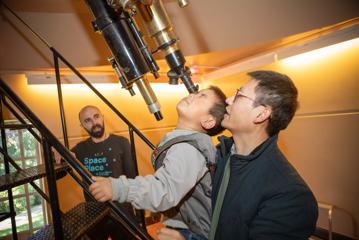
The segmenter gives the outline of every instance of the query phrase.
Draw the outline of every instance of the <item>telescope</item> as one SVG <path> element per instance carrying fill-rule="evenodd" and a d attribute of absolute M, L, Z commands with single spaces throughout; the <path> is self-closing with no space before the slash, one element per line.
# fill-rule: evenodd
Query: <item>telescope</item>
<path fill-rule="evenodd" d="M 170 84 L 178 84 L 180 78 L 190 94 L 198 91 L 198 85 L 194 85 L 191 79 L 191 73 L 188 67 L 185 66 L 185 59 L 178 46 L 178 39 L 173 31 L 172 25 L 161 0 L 85 0 L 95 18 L 92 24 L 96 32 L 101 33 L 111 51 L 112 55 L 108 59 L 116 74 L 122 87 L 129 91 L 132 97 L 136 93 L 133 89 L 133 83 L 137 86 L 147 105 L 150 112 L 155 116 L 156 120 L 161 120 L 163 117 L 160 110 L 160 105 L 145 75 L 151 72 L 155 78 L 159 78 L 159 68 L 153 56 L 154 53 L 160 52 L 164 53 L 166 61 L 170 69 L 167 74 Z M 145 34 L 149 36 L 153 41 L 155 48 L 150 50 L 138 26 L 144 28 Z M 179 7 L 184 7 L 189 3 L 185 0 L 178 0 Z"/>

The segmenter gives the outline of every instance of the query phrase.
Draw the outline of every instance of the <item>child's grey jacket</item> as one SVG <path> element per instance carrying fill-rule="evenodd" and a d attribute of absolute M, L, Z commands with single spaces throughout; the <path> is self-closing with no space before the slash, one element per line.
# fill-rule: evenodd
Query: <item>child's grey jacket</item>
<path fill-rule="evenodd" d="M 163 166 L 158 169 L 154 175 L 138 176 L 134 179 L 127 179 L 124 175 L 117 179 L 111 178 L 113 196 L 113 200 L 121 202 L 130 202 L 136 209 L 146 209 L 153 212 L 164 212 L 168 218 L 164 223 L 169 226 L 180 228 L 187 228 L 196 233 L 208 237 L 210 227 L 211 209 L 211 178 L 207 166 L 207 162 L 215 162 L 215 148 L 212 142 L 211 137 L 205 134 L 187 130 L 173 130 L 167 134 L 160 142 L 160 146 L 171 139 L 179 136 L 193 134 L 202 152 L 188 143 L 179 143 L 174 145 L 167 151 L 166 156 L 163 161 Z"/>

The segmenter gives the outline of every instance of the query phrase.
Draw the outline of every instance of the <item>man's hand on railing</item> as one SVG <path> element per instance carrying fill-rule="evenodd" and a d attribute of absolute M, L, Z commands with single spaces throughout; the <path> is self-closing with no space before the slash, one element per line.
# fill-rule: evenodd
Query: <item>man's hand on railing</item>
<path fill-rule="evenodd" d="M 62 156 L 55 150 L 53 150 L 53 154 L 54 158 L 56 164 L 60 164 L 61 162 Z"/>
<path fill-rule="evenodd" d="M 111 201 L 113 196 L 112 193 L 112 189 L 111 182 L 109 178 L 99 177 L 92 177 L 92 178 L 95 182 L 90 185 L 89 189 L 91 193 L 95 198 L 98 201 L 102 202 Z"/>
<path fill-rule="evenodd" d="M 64 158 L 54 149 L 53 150 L 53 156 L 56 164 L 60 164 L 62 159 Z M 74 158 L 76 158 L 75 153 L 71 152 L 70 152 Z"/>

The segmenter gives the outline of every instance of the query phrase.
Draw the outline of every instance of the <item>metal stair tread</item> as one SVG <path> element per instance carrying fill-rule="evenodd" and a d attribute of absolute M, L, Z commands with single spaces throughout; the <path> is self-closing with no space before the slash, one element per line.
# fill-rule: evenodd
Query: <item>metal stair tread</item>
<path fill-rule="evenodd" d="M 45 176 L 46 174 L 45 168 L 45 164 L 41 164 L 36 166 L 25 169 L 19 170 L 13 173 L 7 174 L 0 176 L 0 191 L 2 191 L 21 185 L 35 180 Z M 63 163 L 61 164 L 56 164 L 55 167 L 55 172 L 59 172 L 64 171 L 70 168 L 68 164 Z"/>
<path fill-rule="evenodd" d="M 0 222 L 6 219 L 11 217 L 12 216 L 11 212 L 0 212 Z"/>
<path fill-rule="evenodd" d="M 77 239 L 84 235 L 87 231 L 95 225 L 111 212 L 110 208 L 105 203 L 95 202 L 84 202 L 86 203 L 81 203 L 73 208 L 69 211 L 64 214 L 61 219 L 62 221 L 63 236 L 65 240 Z M 48 225 L 42 228 L 28 239 L 31 240 L 54 239 L 54 231 L 52 225 Z"/>
<path fill-rule="evenodd" d="M 7 123 L 5 124 L 0 126 L 1 128 L 8 129 L 25 129 L 32 128 L 35 127 L 31 124 L 23 124 L 19 123 L 13 124 Z"/>

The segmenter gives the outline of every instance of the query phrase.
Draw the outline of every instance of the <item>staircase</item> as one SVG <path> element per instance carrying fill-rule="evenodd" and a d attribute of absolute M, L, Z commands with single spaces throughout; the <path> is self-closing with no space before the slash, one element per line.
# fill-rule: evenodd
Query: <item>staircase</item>
<path fill-rule="evenodd" d="M 144 141 L 150 148 L 154 149 L 154 145 L 97 90 L 75 67 L 42 37 L 37 33 L 27 24 L 12 10 L 0 0 L 0 4 L 4 6 L 38 38 L 49 48 L 53 55 L 57 86 L 64 144 L 60 143 L 47 127 L 40 120 L 5 83 L 0 77 L 0 113 L 1 119 L 0 124 L 2 145 L 0 152 L 4 157 L 5 175 L 0 176 L 0 191 L 8 191 L 9 211 L 5 212 L 0 212 L 0 221 L 10 218 L 12 226 L 13 239 L 18 240 L 13 197 L 11 189 L 17 186 L 28 183 L 44 198 L 51 207 L 51 214 L 52 224 L 38 231 L 31 239 L 78 239 L 83 237 L 87 232 L 90 229 L 105 217 L 111 215 L 112 218 L 126 229 L 137 239 L 151 239 L 146 230 L 146 225 L 143 211 L 136 211 L 136 223 L 123 213 L 114 203 L 110 202 L 105 204 L 95 203 L 82 203 L 64 214 L 60 211 L 57 193 L 56 180 L 62 176 L 68 174 L 81 186 L 88 195 L 91 195 L 88 190 L 88 186 L 92 183 L 91 174 L 73 157 L 68 148 L 69 148 L 66 123 L 62 97 L 61 82 L 61 78 L 59 70 L 60 61 L 64 64 L 86 85 L 128 126 L 133 160 L 137 170 L 136 152 L 134 138 L 134 134 Z M 42 145 L 42 149 L 44 160 L 44 164 L 29 168 L 23 169 L 17 165 L 15 161 L 7 154 L 7 150 L 5 132 L 5 128 L 20 129 L 27 129 L 36 139 Z M 20 124 L 5 125 L 3 117 L 2 107 L 6 107 L 18 120 Z M 48 191 L 48 195 L 43 192 L 33 181 L 45 177 L 47 178 Z M 63 164 L 54 166 L 52 148 L 56 150 L 66 162 Z M 16 173 L 10 173 L 10 165 L 16 169 Z"/>
<path fill-rule="evenodd" d="M 0 176 L 0 191 L 8 191 L 8 196 L 10 204 L 10 208 L 8 212 L 0 213 L 0 221 L 11 217 L 12 222 L 13 240 L 18 239 L 17 235 L 15 218 L 16 214 L 14 209 L 11 189 L 22 184 L 30 183 L 34 188 L 51 206 L 52 224 L 46 226 L 35 233 L 30 239 L 81 239 L 94 226 L 107 216 L 113 215 L 113 219 L 128 230 L 134 238 L 141 239 L 152 239 L 146 231 L 144 222 L 136 223 L 112 202 L 107 203 L 91 202 L 82 203 L 65 213 L 60 212 L 56 186 L 56 180 L 65 174 L 69 174 L 83 187 L 85 192 L 89 193 L 87 188 L 92 182 L 90 173 L 81 165 L 74 158 L 66 147 L 61 144 L 57 139 L 37 117 L 21 100 L 5 83 L 0 77 L 0 90 L 1 100 L 0 106 L 1 123 L 0 121 L 2 146 L 0 152 L 4 156 L 5 170 L 6 175 Z M 5 128 L 11 128 L 16 129 L 28 129 L 41 144 L 44 158 L 44 164 L 24 169 L 20 168 L 12 158 L 8 155 L 6 145 Z M 5 105 L 22 124 L 10 125 L 5 125 L 2 112 Z M 33 181 L 44 177 L 47 177 L 48 191 L 48 195 L 43 192 Z M 54 148 L 66 162 L 55 166 L 51 148 Z M 17 171 L 11 174 L 9 169 L 10 163 Z M 28 120 L 26 121 L 21 117 L 18 111 Z M 37 129 L 38 134 L 32 129 Z M 17 111 L 12 107 L 16 107 Z"/>
<path fill-rule="evenodd" d="M 45 164 L 41 164 L 41 165 L 36 166 L 25 169 L 19 169 L 14 173 L 10 174 L 6 174 L 2 176 L 0 176 L 0 191 L 4 191 L 15 187 L 21 185 L 28 183 L 33 182 L 33 181 L 46 176 Z M 63 163 L 63 164 L 56 165 L 54 166 L 54 170 L 56 174 L 60 174 L 67 171 L 71 171 L 71 169 L 68 165 L 68 164 Z"/>
<path fill-rule="evenodd" d="M 111 212 L 110 208 L 103 203 L 95 202 L 86 202 L 78 205 L 66 213 L 61 216 L 62 227 L 63 231 L 63 239 L 78 239 L 85 235 L 87 231 L 91 229 Z M 54 239 L 54 229 L 52 225 L 48 225 L 37 232 L 32 236 L 28 239 L 31 240 Z"/>

